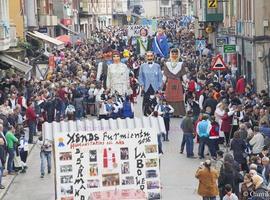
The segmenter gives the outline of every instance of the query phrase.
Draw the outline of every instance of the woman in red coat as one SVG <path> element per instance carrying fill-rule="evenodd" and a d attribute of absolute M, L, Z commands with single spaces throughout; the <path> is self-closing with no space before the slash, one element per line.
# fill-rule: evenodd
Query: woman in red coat
<path fill-rule="evenodd" d="M 239 80 L 237 81 L 236 88 L 236 93 L 241 95 L 245 93 L 245 89 L 246 85 L 245 77 L 244 76 L 240 76 Z"/>
<path fill-rule="evenodd" d="M 221 131 L 223 131 L 225 136 L 226 141 L 226 145 L 228 146 L 230 142 L 230 135 L 232 126 L 232 122 L 233 116 L 231 115 L 229 115 L 229 109 L 227 108 L 225 108 L 225 113 L 221 119 L 222 119 L 221 127 Z"/>

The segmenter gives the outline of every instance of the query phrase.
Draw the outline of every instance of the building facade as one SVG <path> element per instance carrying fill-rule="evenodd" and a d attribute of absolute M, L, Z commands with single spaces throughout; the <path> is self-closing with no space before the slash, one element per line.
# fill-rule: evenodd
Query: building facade
<path fill-rule="evenodd" d="M 265 89 L 270 93 L 270 23 L 270 14 L 269 10 L 270 6 L 270 1 L 266 0 L 257 1 L 255 0 L 237 0 L 236 32 L 237 44 L 239 46 L 238 59 L 238 65 L 240 70 L 242 74 L 246 75 L 247 80 L 254 83 L 258 91 Z"/>
<path fill-rule="evenodd" d="M 0 0 L 0 51 L 3 51 L 9 49 L 10 45 L 10 29 L 9 12 L 9 0 Z"/>

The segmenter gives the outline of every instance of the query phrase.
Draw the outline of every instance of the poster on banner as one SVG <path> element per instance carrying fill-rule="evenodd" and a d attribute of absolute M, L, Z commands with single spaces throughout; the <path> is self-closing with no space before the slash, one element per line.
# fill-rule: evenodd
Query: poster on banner
<path fill-rule="evenodd" d="M 58 132 L 54 134 L 55 140 L 56 180 L 57 196 L 57 200 L 80 200 L 99 199 L 98 196 L 106 195 L 124 195 L 130 199 L 160 199 L 160 183 L 159 162 L 157 136 L 155 129 L 142 129 L 138 128 L 133 130 L 127 129 L 111 131 L 71 132 L 64 133 Z"/>
<path fill-rule="evenodd" d="M 158 24 L 157 20 L 153 19 L 152 20 L 146 19 L 142 19 L 141 24 L 139 25 L 129 25 L 128 28 L 128 36 L 130 37 L 135 36 L 139 36 L 140 34 L 140 29 L 142 28 L 146 28 L 148 30 L 148 34 L 151 36 L 155 34 L 157 32 L 157 28 Z"/>

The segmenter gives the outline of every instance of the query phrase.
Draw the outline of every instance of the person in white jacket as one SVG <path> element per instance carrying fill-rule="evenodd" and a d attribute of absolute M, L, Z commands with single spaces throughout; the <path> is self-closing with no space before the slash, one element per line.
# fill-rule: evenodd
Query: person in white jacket
<path fill-rule="evenodd" d="M 255 155 L 257 155 L 262 152 L 264 145 L 264 137 L 261 132 L 260 134 L 259 127 L 254 127 L 254 133 L 255 133 L 251 140 L 250 139 L 249 143 L 252 147 L 252 153 Z"/>

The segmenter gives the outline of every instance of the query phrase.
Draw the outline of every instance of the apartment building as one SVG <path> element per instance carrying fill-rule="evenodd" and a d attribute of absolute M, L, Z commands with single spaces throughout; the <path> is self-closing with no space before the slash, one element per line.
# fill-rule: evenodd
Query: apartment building
<path fill-rule="evenodd" d="M 239 48 L 238 57 L 237 59 L 239 68 L 242 74 L 245 74 L 248 81 L 252 81 L 257 87 L 258 91 L 266 88 L 270 93 L 270 20 L 270 14 L 269 10 L 270 6 L 270 0 L 237 0 L 236 3 L 237 8 L 236 23 L 236 42 Z"/>

